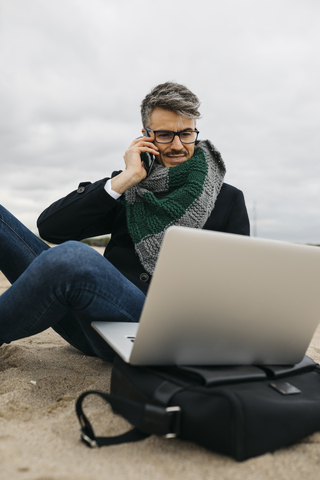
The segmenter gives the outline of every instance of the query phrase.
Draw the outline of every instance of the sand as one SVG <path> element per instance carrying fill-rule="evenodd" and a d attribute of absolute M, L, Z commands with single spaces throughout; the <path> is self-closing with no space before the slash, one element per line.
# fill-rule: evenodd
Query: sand
<path fill-rule="evenodd" d="M 263 480 L 267 479 L 288 480 L 318 479 L 320 463 L 320 432 L 290 447 L 239 463 L 227 457 L 210 452 L 193 444 L 176 439 L 168 440 L 154 436 L 140 442 L 96 449 L 89 449 L 80 441 L 79 426 L 75 413 L 75 401 L 80 393 L 89 389 L 109 390 L 112 365 L 99 359 L 85 356 L 66 344 L 52 329 L 38 335 L 0 347 L 0 480 L 81 480 L 174 479 Z M 126 431 L 128 424 L 121 418 L 113 414 L 100 399 L 89 398 L 85 405 L 97 433 L 114 435 Z M 315 361 L 320 361 L 320 327 L 313 338 L 308 353 Z M 7 288 L 9 283 L 0 275 L 0 294 Z"/>

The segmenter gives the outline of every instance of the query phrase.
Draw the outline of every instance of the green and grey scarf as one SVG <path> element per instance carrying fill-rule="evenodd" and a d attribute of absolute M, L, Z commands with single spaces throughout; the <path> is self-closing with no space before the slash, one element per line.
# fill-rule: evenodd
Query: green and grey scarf
<path fill-rule="evenodd" d="M 176 225 L 194 228 L 202 228 L 213 210 L 215 202 L 221 188 L 226 170 L 220 154 L 209 141 L 205 140 L 198 143 L 195 148 L 194 154 L 190 159 L 175 167 L 164 167 L 155 163 L 150 174 L 138 184 L 126 191 L 125 196 L 128 230 L 135 245 L 135 249 L 143 266 L 149 274 L 153 274 L 163 237 L 169 226 Z"/>

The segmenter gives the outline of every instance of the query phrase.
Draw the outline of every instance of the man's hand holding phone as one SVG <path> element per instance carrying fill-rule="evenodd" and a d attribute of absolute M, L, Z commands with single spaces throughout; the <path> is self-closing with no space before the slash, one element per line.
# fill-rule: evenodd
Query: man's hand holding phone
<path fill-rule="evenodd" d="M 145 164 L 141 159 L 141 153 L 148 153 L 151 155 L 159 155 L 158 148 L 153 142 L 155 137 L 143 136 L 133 141 L 127 150 L 124 155 L 126 170 L 125 170 L 111 180 L 112 190 L 120 194 L 124 193 L 128 189 L 137 184 L 147 176 L 147 172 Z"/>

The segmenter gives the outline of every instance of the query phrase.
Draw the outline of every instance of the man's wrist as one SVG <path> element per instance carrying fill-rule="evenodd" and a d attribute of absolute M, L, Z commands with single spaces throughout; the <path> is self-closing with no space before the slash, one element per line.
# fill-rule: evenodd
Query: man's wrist
<path fill-rule="evenodd" d="M 111 179 L 111 188 L 112 190 L 120 195 L 124 193 L 127 190 L 139 183 L 144 177 L 141 177 L 141 175 L 132 172 L 128 170 L 123 170 L 120 174 L 116 176 Z"/>
<path fill-rule="evenodd" d="M 116 200 L 122 195 L 112 189 L 111 179 L 108 179 L 106 183 L 104 187 L 104 188 L 108 194 Z"/>

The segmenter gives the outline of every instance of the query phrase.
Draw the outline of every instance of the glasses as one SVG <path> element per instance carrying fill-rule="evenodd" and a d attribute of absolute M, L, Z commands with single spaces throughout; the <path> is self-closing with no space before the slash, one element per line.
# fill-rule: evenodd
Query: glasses
<path fill-rule="evenodd" d="M 178 136 L 182 144 L 191 144 L 195 143 L 198 137 L 199 132 L 197 129 L 193 130 L 188 130 L 177 132 L 162 130 L 156 131 L 146 128 L 147 131 L 153 133 L 155 137 L 155 141 L 160 144 L 168 144 L 174 141 L 175 136 Z"/>

